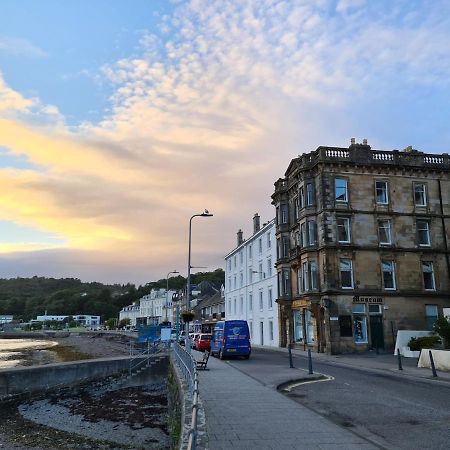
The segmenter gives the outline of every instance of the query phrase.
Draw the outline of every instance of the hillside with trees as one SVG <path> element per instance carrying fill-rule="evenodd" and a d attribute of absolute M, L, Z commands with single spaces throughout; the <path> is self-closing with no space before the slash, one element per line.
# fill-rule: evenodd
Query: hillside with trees
<path fill-rule="evenodd" d="M 50 315 L 66 315 L 85 314 L 100 315 L 103 320 L 118 316 L 119 312 L 123 307 L 132 303 L 156 288 L 166 288 L 166 278 L 150 282 L 142 286 L 137 287 L 133 284 L 122 285 L 118 284 L 108 285 L 97 282 L 86 283 L 74 278 L 55 279 L 35 276 L 31 278 L 0 279 L 0 314 L 12 314 L 16 320 L 28 321 L 46 312 Z M 194 285 L 204 280 L 208 280 L 219 286 L 224 283 L 224 272 L 221 268 L 211 272 L 201 272 L 191 275 L 191 281 Z M 186 278 L 179 275 L 175 277 L 171 277 L 169 281 L 169 289 L 181 290 L 186 286 Z"/>

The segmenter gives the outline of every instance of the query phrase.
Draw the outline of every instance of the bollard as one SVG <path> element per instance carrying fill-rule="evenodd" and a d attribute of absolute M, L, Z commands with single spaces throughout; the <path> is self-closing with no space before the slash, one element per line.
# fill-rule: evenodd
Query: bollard
<path fill-rule="evenodd" d="M 402 366 L 402 362 L 400 350 L 398 348 L 397 352 L 398 362 L 398 370 L 403 370 Z"/>
<path fill-rule="evenodd" d="M 309 374 L 313 374 L 312 360 L 311 351 L 312 350 L 308 349 L 308 362 L 309 370 Z"/>
<path fill-rule="evenodd" d="M 292 352 L 291 349 L 292 344 L 288 344 L 288 348 L 289 360 L 290 368 L 294 368 L 292 356 Z"/>
<path fill-rule="evenodd" d="M 432 352 L 433 351 L 429 350 L 429 355 L 431 366 L 433 377 L 437 377 L 438 376 L 436 371 L 432 354 Z"/>

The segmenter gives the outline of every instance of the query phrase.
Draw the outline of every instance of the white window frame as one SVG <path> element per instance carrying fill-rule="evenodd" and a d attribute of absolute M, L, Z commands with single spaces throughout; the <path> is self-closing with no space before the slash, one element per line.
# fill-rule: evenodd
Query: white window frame
<path fill-rule="evenodd" d="M 343 178 L 335 178 L 335 202 L 338 203 L 348 203 L 348 180 Z M 338 198 L 338 192 L 340 193 L 343 188 L 344 192 L 344 198 L 340 199 L 341 198 Z M 338 182 L 343 182 L 345 186 L 338 186 Z"/>
<path fill-rule="evenodd" d="M 308 292 L 309 290 L 309 271 L 308 262 L 306 261 L 305 260 L 302 264 L 302 291 L 304 292 Z"/>
<path fill-rule="evenodd" d="M 375 180 L 375 196 L 376 204 L 381 205 L 388 205 L 389 203 L 389 186 L 388 181 L 384 180 Z M 379 191 L 383 193 L 385 198 L 384 201 L 379 201 L 378 197 L 378 193 Z"/>
<path fill-rule="evenodd" d="M 350 218 L 346 217 L 337 217 L 336 219 L 337 233 L 338 243 L 350 243 L 351 241 L 350 226 Z M 346 232 L 347 236 L 347 240 L 340 240 L 339 236 L 340 236 L 339 230 L 343 227 Z M 344 225 L 340 225 L 338 221 L 343 221 Z"/>
<path fill-rule="evenodd" d="M 426 207 L 427 205 L 427 187 L 425 183 L 414 183 L 414 203 L 416 207 Z M 422 200 L 422 203 L 418 203 L 417 200 L 417 194 L 419 195 Z M 418 186 L 419 188 L 421 187 L 423 189 L 418 190 Z"/>
<path fill-rule="evenodd" d="M 249 311 L 252 312 L 253 310 L 253 296 L 252 292 L 250 292 L 248 293 L 249 297 Z"/>
<path fill-rule="evenodd" d="M 268 309 L 271 310 L 273 309 L 273 293 L 271 285 L 269 288 L 268 286 Z"/>
<path fill-rule="evenodd" d="M 309 282 L 310 290 L 314 291 L 318 290 L 318 266 L 316 261 L 310 261 L 309 264 L 310 284 Z"/>
<path fill-rule="evenodd" d="M 317 240 L 316 239 L 316 229 L 317 229 L 315 220 L 309 220 L 306 222 L 307 226 L 307 237 L 308 243 L 307 241 L 307 246 L 312 246 L 316 245 Z"/>
<path fill-rule="evenodd" d="M 306 203 L 305 201 L 306 206 L 313 206 L 315 203 L 314 186 L 313 182 L 309 182 L 307 183 L 306 184 Z"/>
<path fill-rule="evenodd" d="M 416 226 L 418 242 L 419 247 L 430 247 L 431 245 L 430 221 L 425 219 L 417 219 L 416 222 Z M 421 233 L 425 233 L 425 234 L 427 238 L 427 242 L 426 243 L 422 243 L 420 238 L 421 234 Z M 420 223 L 427 225 L 423 228 L 419 228 L 419 223 Z"/>
<path fill-rule="evenodd" d="M 435 278 L 433 262 L 429 261 L 422 261 L 421 263 L 423 279 L 424 290 L 429 291 L 436 291 L 436 282 Z M 426 287 L 425 278 L 425 273 L 431 273 L 432 288 L 428 288 Z M 429 270 L 425 270 L 425 266 L 428 265 Z"/>
<path fill-rule="evenodd" d="M 394 261 L 382 260 L 381 263 L 382 279 L 383 289 L 386 290 L 396 290 L 396 276 L 395 263 Z M 392 287 L 388 287 L 386 286 L 386 282 L 385 273 L 390 273 L 392 277 L 392 282 L 393 286 Z M 384 269 L 388 268 L 391 270 L 386 270 Z"/>
<path fill-rule="evenodd" d="M 288 209 L 288 205 L 284 203 L 285 204 L 282 204 L 280 208 L 281 218 L 281 224 L 288 224 L 289 222 L 289 216 Z"/>
<path fill-rule="evenodd" d="M 273 270 L 272 267 L 272 260 L 270 257 L 267 261 L 267 269 L 268 277 L 271 277 L 273 272 L 271 271 Z"/>
<path fill-rule="evenodd" d="M 378 230 L 379 244 L 382 245 L 392 245 L 392 224 L 390 219 L 378 219 Z M 380 231 L 381 229 L 386 230 L 389 237 L 389 242 L 385 242 L 381 240 L 381 235 Z M 388 226 L 387 228 L 381 225 L 385 222 L 389 225 Z"/>
<path fill-rule="evenodd" d="M 339 263 L 340 278 L 341 286 L 342 289 L 354 289 L 354 285 L 353 266 L 353 262 L 351 259 L 345 258 L 340 258 Z M 342 273 L 344 272 L 350 272 L 350 276 L 351 286 L 344 286 L 342 281 L 343 281 Z M 346 262 L 350 263 L 350 270 L 342 270 L 342 262 Z"/>
<path fill-rule="evenodd" d="M 267 234 L 267 248 L 271 248 L 271 236 L 270 232 L 268 233 Z"/>
<path fill-rule="evenodd" d="M 263 293 L 263 290 L 259 290 L 259 310 L 262 311 L 264 310 Z"/>

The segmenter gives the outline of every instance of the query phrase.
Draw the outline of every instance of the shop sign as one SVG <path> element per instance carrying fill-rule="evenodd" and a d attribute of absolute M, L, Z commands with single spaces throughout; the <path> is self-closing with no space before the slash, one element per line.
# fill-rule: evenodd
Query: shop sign
<path fill-rule="evenodd" d="M 359 296 L 357 295 L 353 297 L 353 303 L 365 303 L 378 304 L 382 304 L 383 302 L 383 297 L 371 297 Z"/>

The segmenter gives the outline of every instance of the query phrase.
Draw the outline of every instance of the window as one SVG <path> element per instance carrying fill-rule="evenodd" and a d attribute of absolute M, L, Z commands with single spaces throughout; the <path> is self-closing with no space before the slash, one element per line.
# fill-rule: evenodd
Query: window
<path fill-rule="evenodd" d="M 228 269 L 231 270 L 231 259 L 229 259 L 228 262 Z"/>
<path fill-rule="evenodd" d="M 268 289 L 268 308 L 271 309 L 273 308 L 273 304 L 272 289 L 270 286 Z"/>
<path fill-rule="evenodd" d="M 249 273 L 248 280 L 249 278 L 249 283 L 252 283 L 253 281 L 253 271 L 251 266 L 249 269 Z"/>
<path fill-rule="evenodd" d="M 375 182 L 376 202 L 378 204 L 384 204 L 384 205 L 388 204 L 388 183 L 389 182 L 385 181 L 376 180 Z"/>
<path fill-rule="evenodd" d="M 425 290 L 434 290 L 436 289 L 435 282 L 433 264 L 434 263 L 430 262 L 423 261 L 422 264 L 422 268 L 424 287 Z"/>
<path fill-rule="evenodd" d="M 352 289 L 353 287 L 353 279 L 352 264 L 352 260 L 348 259 L 340 259 L 340 267 L 341 283 L 341 287 L 344 289 Z"/>
<path fill-rule="evenodd" d="M 314 188 L 313 183 L 307 183 L 306 186 L 306 206 L 309 206 L 314 205 Z"/>
<path fill-rule="evenodd" d="M 263 311 L 263 291 L 259 291 L 259 307 L 260 311 Z"/>
<path fill-rule="evenodd" d="M 317 290 L 318 288 L 318 280 L 317 263 L 313 261 L 312 260 L 309 264 L 310 278 L 310 289 L 313 290 Z"/>
<path fill-rule="evenodd" d="M 312 220 L 307 222 L 308 236 L 308 243 L 307 243 L 309 246 L 316 245 L 316 231 L 317 229 L 316 222 Z"/>
<path fill-rule="evenodd" d="M 395 265 L 393 261 L 383 261 L 381 262 L 382 268 L 382 269 L 383 288 L 387 290 L 395 290 L 396 288 L 395 277 Z"/>
<path fill-rule="evenodd" d="M 336 178 L 335 181 L 335 201 L 338 202 L 343 203 L 347 203 L 348 201 L 348 197 L 347 180 L 345 179 Z"/>
<path fill-rule="evenodd" d="M 438 317 L 438 309 L 437 305 L 425 305 L 425 312 L 426 318 L 427 330 L 431 331 L 433 330 L 433 326 Z"/>
<path fill-rule="evenodd" d="M 239 252 L 240 260 L 240 264 L 243 264 L 243 251 L 241 251 Z"/>
<path fill-rule="evenodd" d="M 237 261 L 236 254 L 233 258 L 234 262 L 234 266 L 236 269 L 237 265 Z"/>
<path fill-rule="evenodd" d="M 294 200 L 294 216 L 295 220 L 297 220 L 299 216 L 299 202 L 298 197 L 295 197 Z"/>
<path fill-rule="evenodd" d="M 272 261 L 273 260 L 269 259 L 267 261 L 267 269 L 268 277 L 271 277 L 272 275 Z"/>
<path fill-rule="evenodd" d="M 378 220 L 378 225 L 379 241 L 380 245 L 391 245 L 392 243 L 391 222 L 392 221 L 384 219 L 382 220 Z"/>
<path fill-rule="evenodd" d="M 261 261 L 259 264 L 259 280 L 262 280 L 264 277 L 263 269 L 263 265 Z"/>
<path fill-rule="evenodd" d="M 430 228 L 429 221 L 425 220 L 417 220 L 416 222 L 416 226 L 419 246 L 430 246 Z"/>
<path fill-rule="evenodd" d="M 253 301 L 252 292 L 249 292 L 249 310 L 250 312 L 253 311 Z"/>
<path fill-rule="evenodd" d="M 232 288 L 231 281 L 231 277 L 228 277 L 228 290 L 229 292 Z"/>
<path fill-rule="evenodd" d="M 287 224 L 288 222 L 288 208 L 287 204 L 282 204 L 281 207 L 281 224 Z"/>
<path fill-rule="evenodd" d="M 339 319 L 340 337 L 351 337 L 353 336 L 352 329 L 352 317 L 349 315 L 341 315 L 340 314 Z"/>
<path fill-rule="evenodd" d="M 234 298 L 234 312 L 235 316 L 237 312 L 237 300 L 238 299 Z"/>
<path fill-rule="evenodd" d="M 240 300 L 240 314 L 243 314 L 243 298 L 241 295 Z"/>
<path fill-rule="evenodd" d="M 274 339 L 274 336 L 273 321 L 269 321 L 269 336 L 271 341 L 275 340 Z"/>
<path fill-rule="evenodd" d="M 282 287 L 281 291 L 283 295 L 288 296 L 290 295 L 290 286 L 289 269 L 283 269 L 282 274 Z"/>
<path fill-rule="evenodd" d="M 302 185 L 299 189 L 298 201 L 299 203 L 299 209 L 305 208 L 304 207 L 304 188 Z"/>
<path fill-rule="evenodd" d="M 414 200 L 415 206 L 423 207 L 427 205 L 426 186 L 426 185 L 421 183 L 417 183 L 415 184 L 414 185 Z"/>
<path fill-rule="evenodd" d="M 262 253 L 262 238 L 259 238 L 258 242 L 259 244 L 259 253 Z"/>
<path fill-rule="evenodd" d="M 277 259 L 281 258 L 282 252 L 281 243 L 281 239 L 279 238 L 277 238 Z"/>
<path fill-rule="evenodd" d="M 338 242 L 341 243 L 350 243 L 350 219 L 348 218 L 339 218 L 339 217 L 335 220 L 337 220 L 337 228 Z"/>
<path fill-rule="evenodd" d="M 354 315 L 353 317 L 354 335 L 354 341 L 356 344 L 361 343 L 366 343 L 368 342 L 367 335 L 367 321 L 366 316 L 360 315 Z"/>
<path fill-rule="evenodd" d="M 271 248 L 271 236 L 270 232 L 268 233 L 267 234 L 267 248 Z"/>
<path fill-rule="evenodd" d="M 305 292 L 309 290 L 309 276 L 308 263 L 306 262 L 305 261 L 302 265 L 302 283 L 303 281 L 302 287 L 302 291 Z"/>
<path fill-rule="evenodd" d="M 302 269 L 303 268 L 299 267 L 297 269 L 297 293 L 299 293 L 303 292 L 302 281 Z"/>
<path fill-rule="evenodd" d="M 232 310 L 231 309 L 231 300 L 229 300 L 228 305 L 228 310 L 230 311 L 227 313 L 231 315 Z"/>
<path fill-rule="evenodd" d="M 248 248 L 249 259 L 252 259 L 252 245 L 250 244 Z"/>
<path fill-rule="evenodd" d="M 237 287 L 237 280 L 236 275 L 234 275 L 233 280 L 234 289 L 238 288 Z"/>
<path fill-rule="evenodd" d="M 305 222 L 300 225 L 301 243 L 302 248 L 307 246 L 307 239 L 306 228 L 306 224 Z"/>
<path fill-rule="evenodd" d="M 289 253 L 289 237 L 287 236 L 283 236 L 282 239 L 282 255 L 280 255 L 284 258 L 288 257 Z"/>
<path fill-rule="evenodd" d="M 250 324 L 250 335 L 253 340 L 253 324 L 250 320 L 249 326 Z"/>
<path fill-rule="evenodd" d="M 243 285 L 243 273 L 241 270 L 240 275 L 240 286 L 238 287 L 242 287 Z"/>

